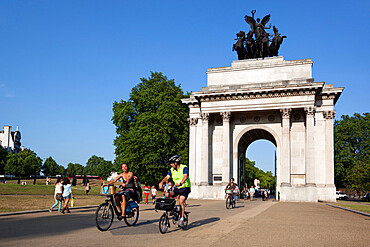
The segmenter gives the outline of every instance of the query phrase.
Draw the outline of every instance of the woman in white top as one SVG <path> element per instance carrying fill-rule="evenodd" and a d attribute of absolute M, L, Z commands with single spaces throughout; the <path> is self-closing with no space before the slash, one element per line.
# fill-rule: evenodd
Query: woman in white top
<path fill-rule="evenodd" d="M 62 200 L 63 186 L 61 182 L 61 178 L 59 177 L 58 176 L 55 186 L 55 190 L 54 195 L 55 203 L 49 210 L 49 212 L 52 212 L 53 208 L 58 205 L 58 212 L 62 212 L 61 211 Z"/>
<path fill-rule="evenodd" d="M 70 212 L 68 205 L 71 198 L 74 198 L 72 192 L 72 187 L 68 178 L 64 178 L 63 181 L 63 191 L 64 207 L 63 206 L 62 212 L 64 215 L 64 211 L 67 210 L 67 213 L 71 213 Z"/>

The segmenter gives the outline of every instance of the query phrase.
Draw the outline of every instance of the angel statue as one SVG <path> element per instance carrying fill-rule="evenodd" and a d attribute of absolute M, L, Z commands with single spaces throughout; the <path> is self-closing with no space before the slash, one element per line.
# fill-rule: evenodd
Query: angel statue
<path fill-rule="evenodd" d="M 257 48 L 257 56 L 260 57 L 264 57 L 268 56 L 269 36 L 269 34 L 264 30 L 272 28 L 270 23 L 269 27 L 264 26 L 269 22 L 270 18 L 271 15 L 269 14 L 264 17 L 260 23 L 260 18 L 257 18 L 257 23 L 254 18 L 254 14 L 256 11 L 254 10 L 250 13 L 252 13 L 252 17 L 247 15 L 245 16 L 245 20 L 250 26 L 252 31 L 255 35 L 255 37 Z"/>

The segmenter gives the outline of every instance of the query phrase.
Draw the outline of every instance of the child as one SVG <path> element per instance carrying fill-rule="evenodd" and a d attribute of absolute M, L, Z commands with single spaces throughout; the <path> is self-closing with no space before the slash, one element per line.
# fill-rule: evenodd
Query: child
<path fill-rule="evenodd" d="M 155 203 L 155 199 L 157 192 L 157 191 L 154 185 L 153 185 L 151 190 L 152 194 L 152 199 L 154 205 Z"/>

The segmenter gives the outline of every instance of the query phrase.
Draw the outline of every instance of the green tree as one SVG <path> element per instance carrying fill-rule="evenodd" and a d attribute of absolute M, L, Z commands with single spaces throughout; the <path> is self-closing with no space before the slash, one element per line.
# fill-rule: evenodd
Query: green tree
<path fill-rule="evenodd" d="M 334 150 L 335 172 L 335 183 L 337 187 L 342 187 L 345 185 L 345 181 L 349 181 L 352 179 L 347 179 L 354 171 L 352 168 L 357 164 L 370 163 L 370 113 L 364 113 L 363 115 L 355 113 L 354 116 L 342 115 L 340 120 L 336 120 L 334 124 Z"/>
<path fill-rule="evenodd" d="M 0 146 L 0 174 L 4 174 L 5 172 L 5 170 L 4 170 L 6 162 L 7 162 L 8 152 L 1 147 L 3 146 Z"/>
<path fill-rule="evenodd" d="M 81 175 L 83 171 L 83 165 L 76 163 L 70 163 L 67 165 L 66 172 L 67 172 L 67 176 L 71 176 L 70 175 L 73 177 L 75 175 Z"/>
<path fill-rule="evenodd" d="M 62 175 L 64 172 L 64 167 L 57 164 L 55 160 L 51 157 L 48 157 L 44 162 L 43 166 L 42 167 L 42 171 L 45 176 L 49 176 Z"/>
<path fill-rule="evenodd" d="M 96 175 L 101 177 L 104 179 L 106 179 L 114 169 L 112 162 L 104 160 L 104 158 L 93 155 L 94 156 L 90 157 L 86 164 L 85 170 L 86 174 L 92 175 Z"/>
<path fill-rule="evenodd" d="M 113 116 L 112 120 L 116 127 L 117 136 L 114 141 L 116 158 L 115 162 L 117 171 L 120 171 L 120 164 L 125 163 L 129 164 L 131 169 L 140 179 L 144 184 L 154 184 L 166 174 L 170 168 L 166 162 L 173 154 L 180 154 L 184 164 L 188 164 L 188 125 L 187 121 L 188 113 L 188 109 L 186 105 L 182 104 L 181 99 L 189 96 L 184 94 L 180 86 L 177 86 L 173 80 L 169 80 L 161 73 L 152 73 L 149 78 L 140 78 L 141 82 L 133 88 L 127 101 L 114 102 L 113 107 Z"/>
<path fill-rule="evenodd" d="M 249 187 L 254 184 L 254 179 L 256 179 L 260 180 L 260 186 L 261 188 L 270 189 L 275 185 L 275 178 L 272 173 L 271 171 L 264 172 L 264 171 L 256 167 L 255 166 L 255 161 L 250 161 L 247 157 L 246 160 L 246 181 Z"/>
<path fill-rule="evenodd" d="M 7 162 L 5 166 L 5 171 L 7 174 L 14 175 L 18 177 L 18 183 L 20 183 L 20 178 L 23 177 L 27 177 L 31 175 L 39 175 L 42 165 L 42 160 L 41 158 L 37 156 L 37 154 L 29 149 L 25 149 L 21 151 L 22 152 L 11 154 L 13 153 L 9 153 Z"/>
<path fill-rule="evenodd" d="M 357 162 L 350 170 L 346 178 L 349 187 L 356 191 L 358 193 L 365 193 L 369 191 L 370 191 L 370 163 L 361 162 Z"/>

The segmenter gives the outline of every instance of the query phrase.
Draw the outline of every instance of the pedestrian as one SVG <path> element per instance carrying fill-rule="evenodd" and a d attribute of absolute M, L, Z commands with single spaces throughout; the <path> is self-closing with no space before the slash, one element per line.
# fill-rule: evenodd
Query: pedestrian
<path fill-rule="evenodd" d="M 134 180 L 135 188 L 138 198 L 138 202 L 142 201 L 142 191 L 141 184 L 137 176 L 134 176 Z"/>
<path fill-rule="evenodd" d="M 85 192 L 87 196 L 91 188 L 89 184 L 89 182 L 87 182 L 85 188 Z"/>
<path fill-rule="evenodd" d="M 165 191 L 164 199 L 165 198 L 167 197 L 165 196 L 168 192 L 169 195 L 172 191 L 173 193 L 173 183 L 170 181 L 165 181 L 169 183 L 166 184 Z"/>
<path fill-rule="evenodd" d="M 70 212 L 68 205 L 72 197 L 73 200 L 73 198 L 72 187 L 68 178 L 64 178 L 63 181 L 63 193 L 64 205 L 62 211 L 63 215 L 65 212 L 63 211 L 67 210 L 67 213 L 71 213 Z"/>
<path fill-rule="evenodd" d="M 239 194 L 239 188 L 237 184 L 236 184 L 234 192 L 234 200 L 237 201 L 238 197 L 237 197 Z"/>
<path fill-rule="evenodd" d="M 145 200 L 145 204 L 148 204 L 148 199 L 150 191 L 150 186 L 145 186 L 144 189 Z"/>
<path fill-rule="evenodd" d="M 55 204 L 50 207 L 49 212 L 52 212 L 53 208 L 58 205 L 58 212 L 61 212 L 61 208 L 63 197 L 62 195 L 63 191 L 63 186 L 61 182 L 61 178 L 59 176 L 55 184 L 55 190 L 54 194 Z"/>
<path fill-rule="evenodd" d="M 157 192 L 157 191 L 154 185 L 153 184 L 151 191 L 152 195 L 152 200 L 154 205 L 155 204 L 155 200 Z"/>
<path fill-rule="evenodd" d="M 249 190 L 250 197 L 250 201 L 253 201 L 253 197 L 255 193 L 255 189 L 253 188 L 253 184 Z"/>

